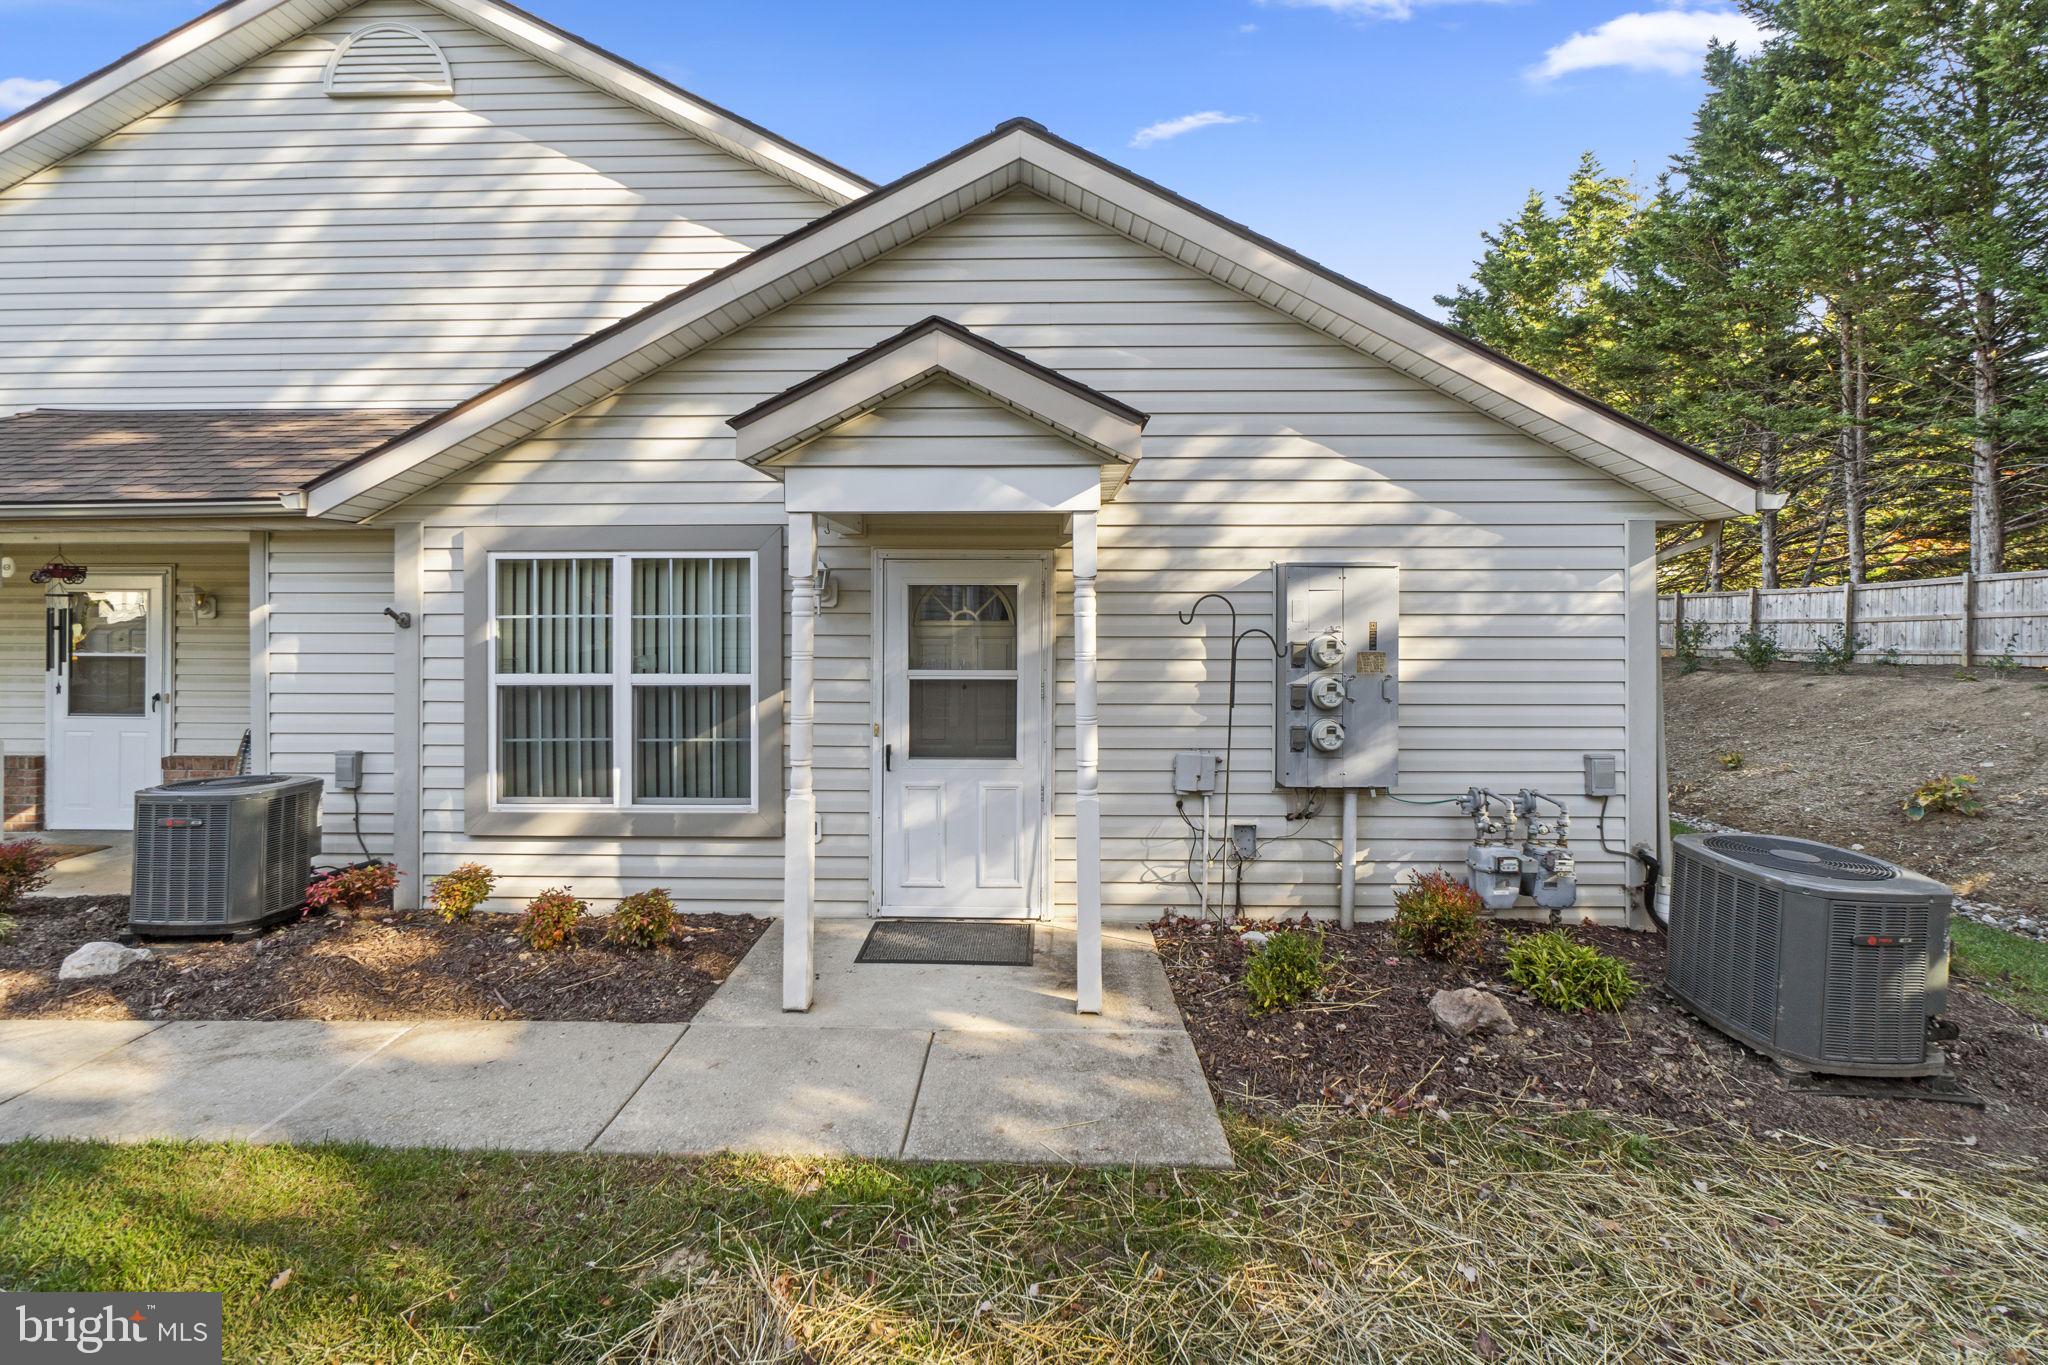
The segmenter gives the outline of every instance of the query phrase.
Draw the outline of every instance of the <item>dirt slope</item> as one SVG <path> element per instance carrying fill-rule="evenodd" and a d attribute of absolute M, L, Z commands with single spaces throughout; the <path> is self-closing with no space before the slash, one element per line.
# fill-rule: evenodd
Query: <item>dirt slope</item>
<path fill-rule="evenodd" d="M 2048 683 L 2039 669 L 2004 680 L 1980 670 L 1977 681 L 1962 680 L 1953 669 L 1865 666 L 1841 675 L 1819 675 L 1808 666 L 1787 665 L 1759 674 L 1730 661 L 1695 674 L 1666 673 L 1667 754 L 1674 812 L 1682 819 L 1688 812 L 1743 829 L 1798 835 L 1863 849 L 1949 883 L 1965 896 L 2038 912 L 2048 908 Z M 1978 776 L 1985 812 L 1981 819 L 1936 814 L 1916 824 L 1903 815 L 1900 802 L 1926 777 L 1966 772 Z M 1717 756 L 1740 752 L 1740 767 L 1729 770 Z"/>

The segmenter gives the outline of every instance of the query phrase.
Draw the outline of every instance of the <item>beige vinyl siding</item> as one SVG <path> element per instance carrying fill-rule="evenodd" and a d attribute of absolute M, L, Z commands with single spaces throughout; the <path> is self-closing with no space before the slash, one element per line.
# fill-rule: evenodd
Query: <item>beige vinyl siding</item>
<path fill-rule="evenodd" d="M 31 406 L 428 406 L 455 402 L 813 219 L 827 206 L 794 186 L 419 3 L 373 0 L 330 21 L 0 195 L 0 413 Z M 439 42 L 454 71 L 454 97 L 328 98 L 321 71 L 339 39 L 374 19 L 409 23 Z"/>
<path fill-rule="evenodd" d="M 143 538 L 127 538 L 116 544 L 81 536 L 65 540 L 65 555 L 101 578 L 129 572 L 170 570 L 172 587 L 167 612 L 170 630 L 172 697 L 171 752 L 180 755 L 217 756 L 233 754 L 250 722 L 248 652 L 249 597 L 247 547 L 242 541 L 217 544 L 165 543 L 153 550 Z M 0 542 L 17 563 L 15 576 L 0 581 L 0 747 L 7 753 L 43 753 L 46 744 L 44 586 L 29 582 L 31 571 L 56 553 L 56 544 L 17 541 L 0 532 Z M 219 610 L 213 619 L 197 619 L 189 603 L 195 587 L 215 596 Z"/>
<path fill-rule="evenodd" d="M 1168 779 L 1174 750 L 1223 747 L 1228 644 L 1220 613 L 1183 628 L 1172 614 L 1210 589 L 1230 594 L 1245 625 L 1270 624 L 1269 565 L 1282 557 L 1389 562 L 1404 568 L 1402 796 L 1452 797 L 1471 784 L 1545 787 L 1572 805 L 1589 909 L 1620 916 L 1624 866 L 1596 850 L 1591 804 L 1578 796 L 1582 752 L 1625 753 L 1624 517 L 1662 510 L 1587 466 L 1075 214 L 1019 191 L 910 244 L 400 506 L 393 517 L 423 519 L 428 583 L 424 811 L 426 872 L 475 856 L 510 874 L 510 896 L 563 880 L 598 898 L 660 881 L 696 904 L 760 910 L 780 897 L 779 844 L 548 845 L 461 835 L 460 564 L 451 547 L 462 526 L 767 522 L 781 517 L 779 485 L 735 462 L 725 418 L 936 312 L 1152 415 L 1132 482 L 1101 515 L 1101 677 L 1105 906 L 1117 918 L 1140 919 L 1192 903 L 1182 875 L 1188 845 Z M 818 622 L 819 896 L 825 913 L 858 914 L 868 905 L 872 662 L 870 545 L 827 531 L 822 552 L 841 594 Z M 1334 909 L 1336 799 L 1306 826 L 1285 819 L 1296 798 L 1271 788 L 1271 669 L 1254 642 L 1242 652 L 1233 815 L 1275 841 L 1246 873 L 1246 904 L 1254 910 Z M 1469 827 L 1452 809 L 1364 801 L 1362 903 L 1381 912 L 1408 866 L 1461 863 Z M 831 440 L 878 466 L 918 462 L 908 443 L 958 443 L 963 464 L 992 433 L 987 409 L 911 397 L 892 420 L 851 426 Z M 1071 563 L 1061 550 L 1056 585 L 1056 896 L 1073 904 Z M 1607 821 L 1611 846 L 1628 846 L 1623 800 Z"/>
<path fill-rule="evenodd" d="M 390 532 L 279 532 L 269 536 L 266 566 L 269 595 L 267 620 L 269 772 L 323 777 L 330 782 L 323 801 L 323 850 L 329 861 L 359 859 L 350 795 L 332 790 L 335 751 L 359 749 L 364 753 L 364 783 L 360 794 L 362 831 L 371 855 L 389 856 L 392 851 L 396 691 L 394 623 L 382 613 L 394 601 L 394 546 Z"/>

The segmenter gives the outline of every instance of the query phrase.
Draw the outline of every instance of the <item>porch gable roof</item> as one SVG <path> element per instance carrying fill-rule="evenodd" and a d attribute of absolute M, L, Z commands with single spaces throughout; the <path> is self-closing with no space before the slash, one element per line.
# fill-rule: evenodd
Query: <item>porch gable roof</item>
<path fill-rule="evenodd" d="M 1139 457 L 1147 414 L 939 316 L 933 316 L 729 419 L 739 459 L 772 474 L 810 442 L 877 408 L 898 395 L 939 378 L 947 379 L 1038 424 L 1103 462 L 1121 467 L 1113 481 L 1117 488 Z"/>

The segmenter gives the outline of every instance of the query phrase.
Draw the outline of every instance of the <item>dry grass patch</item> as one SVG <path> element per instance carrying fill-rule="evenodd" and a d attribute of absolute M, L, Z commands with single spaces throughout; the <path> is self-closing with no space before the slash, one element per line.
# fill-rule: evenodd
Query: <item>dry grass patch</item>
<path fill-rule="evenodd" d="M 2039 1349 L 2048 1342 L 2048 1192 L 2022 1168 L 1981 1165 L 1965 1178 L 1811 1142 L 1691 1148 L 1672 1135 L 1581 1116 L 1573 1119 L 1327 1120 L 1232 1125 L 1243 1170 L 1231 1175 L 1011 1171 L 960 1183 L 961 1172 L 932 1171 L 921 1200 L 902 1191 L 846 1200 L 815 1219 L 739 1218 L 719 1230 L 741 1254 L 696 1276 L 607 1359 L 618 1365 L 675 1365 L 696 1360 L 1136 1362 L 1140 1360 L 1274 1362 L 1398 1359 L 1694 1358 L 1737 1359 L 1917 1360 Z"/>

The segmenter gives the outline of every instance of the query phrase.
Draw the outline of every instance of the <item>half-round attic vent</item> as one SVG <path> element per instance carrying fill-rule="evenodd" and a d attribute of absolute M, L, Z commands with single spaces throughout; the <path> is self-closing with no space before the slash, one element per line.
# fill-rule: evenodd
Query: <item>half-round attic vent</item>
<path fill-rule="evenodd" d="M 337 97 L 447 95 L 454 93 L 448 62 L 439 47 L 422 32 L 405 24 L 379 21 L 357 30 L 344 39 L 329 60 L 322 82 L 328 96 Z"/>

